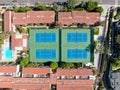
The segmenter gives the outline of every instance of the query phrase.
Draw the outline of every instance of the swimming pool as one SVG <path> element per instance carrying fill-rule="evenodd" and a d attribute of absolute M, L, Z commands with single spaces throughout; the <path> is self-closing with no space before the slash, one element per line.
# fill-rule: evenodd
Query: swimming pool
<path fill-rule="evenodd" d="M 12 59 L 12 49 L 11 51 L 10 47 L 4 47 L 3 54 L 4 54 L 4 58 L 7 59 Z"/>

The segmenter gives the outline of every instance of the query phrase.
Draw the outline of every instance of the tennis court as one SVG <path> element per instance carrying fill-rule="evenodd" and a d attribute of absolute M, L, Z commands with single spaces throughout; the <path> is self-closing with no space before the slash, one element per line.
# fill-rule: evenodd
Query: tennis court
<path fill-rule="evenodd" d="M 36 33 L 36 42 L 55 42 L 56 40 L 56 34 L 54 33 Z"/>
<path fill-rule="evenodd" d="M 82 33 L 76 32 L 74 33 L 67 33 L 67 41 L 70 42 L 87 42 L 87 33 Z"/>
<path fill-rule="evenodd" d="M 91 45 L 92 47 L 91 43 L 92 45 L 91 40 L 91 35 L 92 37 L 91 33 L 91 29 L 62 29 L 61 34 L 62 35 L 61 40 L 62 41 L 61 43 L 62 51 L 61 49 L 62 53 L 62 56 L 61 54 L 62 61 L 67 62 L 90 62 L 92 60 L 91 57 L 91 47 L 92 49 Z"/>
<path fill-rule="evenodd" d="M 87 58 L 87 50 L 83 49 L 68 49 L 67 52 L 67 58 L 70 59 L 83 59 Z"/>
<path fill-rule="evenodd" d="M 56 57 L 56 50 L 54 49 L 37 49 L 36 52 L 36 58 L 39 59 L 55 59 Z"/>
<path fill-rule="evenodd" d="M 53 29 L 46 29 L 34 28 L 30 28 L 29 33 L 29 41 L 30 57 L 30 61 L 33 62 L 44 62 L 53 61 L 57 61 L 55 62 L 59 61 L 59 30 Z"/>
<path fill-rule="evenodd" d="M 29 31 L 29 41 L 30 57 L 30 61 L 33 62 L 45 62 L 54 61 L 59 62 L 57 61 L 70 62 L 90 62 L 91 60 L 92 55 L 91 54 L 91 45 L 92 47 L 91 40 L 92 40 L 91 37 L 92 37 L 91 30 L 89 29 L 63 29 L 59 30 L 55 29 L 47 29 L 31 28 Z"/>

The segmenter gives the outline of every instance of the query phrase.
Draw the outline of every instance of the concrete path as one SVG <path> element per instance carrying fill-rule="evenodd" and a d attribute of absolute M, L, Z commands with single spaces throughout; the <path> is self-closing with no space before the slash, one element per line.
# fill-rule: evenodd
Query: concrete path
<path fill-rule="evenodd" d="M 99 48 L 99 44 L 100 45 L 102 40 L 103 32 L 104 27 L 100 26 L 99 27 L 99 34 L 98 35 L 94 35 L 94 40 L 97 41 L 98 41 L 98 46 L 97 44 L 96 48 Z M 98 69 L 99 59 L 99 52 L 96 52 L 95 50 L 94 55 L 94 66 L 97 70 Z"/>

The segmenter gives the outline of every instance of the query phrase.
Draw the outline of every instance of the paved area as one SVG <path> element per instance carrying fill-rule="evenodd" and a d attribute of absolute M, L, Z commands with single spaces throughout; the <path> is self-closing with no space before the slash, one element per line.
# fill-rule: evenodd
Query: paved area
<path fill-rule="evenodd" d="M 8 62 L 15 61 L 17 57 L 16 58 L 16 54 L 15 51 L 12 51 L 13 58 L 8 60 L 4 58 L 4 54 L 3 50 L 4 52 L 4 47 L 9 47 L 10 44 L 9 39 L 5 39 L 4 42 L 4 43 L 1 48 L 1 52 L 2 56 L 0 61 L 3 62 Z"/>
<path fill-rule="evenodd" d="M 98 49 L 100 44 L 101 44 L 103 37 L 104 31 L 104 27 L 100 26 L 99 29 L 99 35 L 94 35 L 94 40 L 97 40 L 99 44 L 97 46 Z M 101 16 L 101 20 L 104 21 L 106 17 L 107 13 L 110 9 L 111 5 L 101 5 L 104 9 L 104 10 Z M 98 68 L 99 60 L 99 52 L 94 52 L 94 65 L 97 69 Z"/>
<path fill-rule="evenodd" d="M 98 41 L 98 46 L 97 44 L 96 48 L 99 48 L 99 44 L 101 44 L 103 33 L 103 28 L 105 27 L 100 26 L 99 29 L 99 35 L 94 35 L 94 40 L 97 41 Z M 94 68 L 95 66 L 97 70 L 98 67 L 99 61 L 99 52 L 96 52 L 95 50 L 94 55 Z"/>
<path fill-rule="evenodd" d="M 20 3 L 18 4 L 24 4 L 22 5 L 28 4 L 32 4 L 30 5 L 37 3 L 35 2 L 46 3 L 61 2 L 64 2 L 68 0 L 0 0 L 0 4 L 4 4 L 9 5 L 10 3 L 10 5 L 16 2 Z M 120 6 L 120 0 L 93 0 L 96 1 L 100 4 L 108 4 L 112 5 L 119 4 Z M 79 4 L 81 1 L 84 1 L 82 0 L 78 0 Z M 90 1 L 88 0 L 84 0 L 85 1 Z"/>
<path fill-rule="evenodd" d="M 104 10 L 103 11 L 101 15 L 101 21 L 104 21 L 108 10 L 110 9 L 111 5 L 99 5 L 102 6 Z"/>

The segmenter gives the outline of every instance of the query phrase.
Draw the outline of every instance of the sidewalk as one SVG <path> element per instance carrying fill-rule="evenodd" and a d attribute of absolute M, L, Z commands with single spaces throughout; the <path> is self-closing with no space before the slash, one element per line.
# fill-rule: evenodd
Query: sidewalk
<path fill-rule="evenodd" d="M 103 31 L 104 27 L 100 26 L 99 27 L 99 35 L 94 35 L 94 40 L 97 41 L 98 41 L 98 43 L 96 47 L 98 47 L 98 45 L 100 45 L 103 38 Z M 99 59 L 99 52 L 95 52 L 94 50 L 94 66 L 97 70 L 98 69 Z"/>

